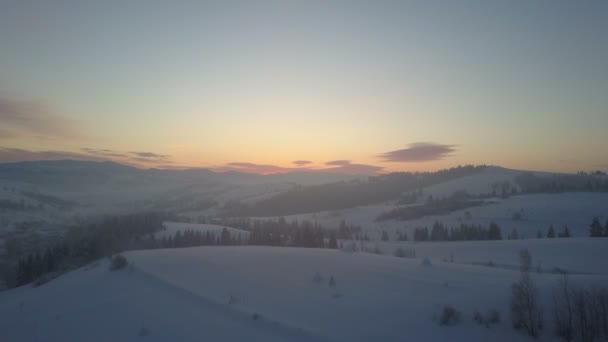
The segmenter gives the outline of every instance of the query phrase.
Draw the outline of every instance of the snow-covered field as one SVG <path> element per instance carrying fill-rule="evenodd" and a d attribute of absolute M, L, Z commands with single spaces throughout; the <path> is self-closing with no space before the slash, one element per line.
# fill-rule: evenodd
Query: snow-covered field
<path fill-rule="evenodd" d="M 605 260 L 608 256 L 608 239 L 513 240 L 511 241 L 414 244 L 418 257 L 431 257 L 431 266 L 422 266 L 421 258 L 405 259 L 390 256 L 317 249 L 242 246 L 234 247 L 200 247 L 129 252 L 125 254 L 131 265 L 125 270 L 110 272 L 105 261 L 77 270 L 37 288 L 27 286 L 0 293 L 0 329 L 4 341 L 137 341 L 201 341 L 402 341 L 407 338 L 417 341 L 525 341 L 529 339 L 511 329 L 508 312 L 510 285 L 518 276 L 518 272 L 507 268 L 442 262 L 441 258 L 453 251 L 456 262 L 484 262 L 490 259 L 499 263 L 516 264 L 518 249 L 528 247 L 534 259 L 550 265 L 552 261 L 560 267 L 601 274 L 571 274 L 572 283 L 608 285 L 608 276 L 605 270 L 589 265 L 591 260 Z M 533 273 L 548 311 L 552 292 L 561 276 L 550 273 Z M 462 324 L 443 328 L 433 321 L 446 303 L 463 312 Z M 494 308 L 501 313 L 501 322 L 489 328 L 477 325 L 470 317 L 476 308 L 483 312 Z M 548 328 L 540 341 L 552 341 L 552 335 Z M 331 277 L 335 280 L 336 288 L 328 286 Z"/>

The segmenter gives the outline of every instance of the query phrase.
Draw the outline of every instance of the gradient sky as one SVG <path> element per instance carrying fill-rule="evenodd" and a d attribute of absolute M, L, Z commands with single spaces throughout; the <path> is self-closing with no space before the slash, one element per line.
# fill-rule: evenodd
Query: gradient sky
<path fill-rule="evenodd" d="M 191 166 L 268 173 L 300 168 L 323 168 L 366 173 L 401 170 L 430 170 L 463 164 L 494 164 L 512 168 L 555 171 L 608 170 L 608 1 L 215 1 L 0 1 L 0 162 L 35 159 L 83 158 L 116 160 L 146 167 L 176 167 Z"/>

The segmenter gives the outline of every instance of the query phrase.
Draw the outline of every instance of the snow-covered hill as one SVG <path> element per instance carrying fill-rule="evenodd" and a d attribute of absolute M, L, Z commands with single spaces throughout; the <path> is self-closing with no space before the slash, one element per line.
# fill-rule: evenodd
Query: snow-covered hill
<path fill-rule="evenodd" d="M 337 227 L 343 219 L 348 223 L 355 224 L 376 235 L 383 229 L 392 234 L 398 231 L 410 233 L 416 228 L 425 226 L 430 228 L 435 221 L 440 221 L 449 227 L 458 225 L 462 223 L 487 225 L 491 222 L 497 223 L 505 236 L 514 229 L 518 230 L 521 237 L 531 238 L 536 237 L 538 230 L 545 235 L 549 226 L 553 225 L 556 230 L 561 231 L 566 224 L 574 236 L 588 236 L 589 230 L 589 225 L 594 217 L 598 217 L 603 223 L 608 217 L 608 193 L 563 193 L 559 194 L 537 194 L 513 196 L 505 199 L 495 198 L 487 200 L 486 204 L 452 212 L 445 215 L 434 215 L 406 221 L 393 220 L 377 222 L 376 218 L 382 213 L 397 207 L 390 203 L 326 212 L 288 216 L 286 220 L 311 220 L 317 222 L 326 227 Z M 464 213 L 469 212 L 470 216 Z"/>
<path fill-rule="evenodd" d="M 506 268 L 442 262 L 431 254 L 431 266 L 422 265 L 421 259 L 403 259 L 390 256 L 317 249 L 242 246 L 238 247 L 200 247 L 164 250 L 134 251 L 125 254 L 131 265 L 125 270 L 109 271 L 105 261 L 72 272 L 37 288 L 23 287 L 0 293 L 0 330 L 5 341 L 37 341 L 41 340 L 72 341 L 165 341 L 169 340 L 192 341 L 402 341 L 406 338 L 418 341 L 525 341 L 529 339 L 511 329 L 508 313 L 510 285 L 518 276 L 518 272 Z M 534 258 L 550 259 L 564 252 L 565 245 L 557 241 L 528 240 L 498 242 L 492 246 L 474 242 L 465 243 L 456 252 L 456 259 L 465 259 L 464 249 L 479 252 L 467 256 L 467 261 L 506 260 L 516 261 L 518 247 L 528 247 Z M 593 248 L 595 258 L 606 260 L 608 249 L 598 247 L 607 240 L 571 239 L 568 245 L 570 256 Z M 552 291 L 561 276 L 549 273 L 534 274 L 545 306 L 550 306 Z M 451 305 L 462 312 L 462 323 L 456 326 L 440 327 L 434 320 L 444 305 Z M 501 322 L 488 328 L 475 324 L 470 315 L 477 309 L 483 312 L 494 308 L 501 313 Z M 572 274 L 572 283 L 608 285 L 608 274 Z M 445 244 L 426 249 L 417 244 L 420 256 L 434 249 L 437 257 L 453 249 Z M 554 340 L 547 330 L 540 341 Z M 331 277 L 335 280 L 336 287 L 329 286 Z"/>

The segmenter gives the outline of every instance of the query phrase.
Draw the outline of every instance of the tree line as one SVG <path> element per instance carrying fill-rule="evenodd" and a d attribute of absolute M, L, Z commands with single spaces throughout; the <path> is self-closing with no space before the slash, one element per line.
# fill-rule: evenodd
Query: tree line
<path fill-rule="evenodd" d="M 464 223 L 457 227 L 448 228 L 440 222 L 435 222 L 430 231 L 428 227 L 420 228 L 415 228 L 413 235 L 413 239 L 418 242 L 423 241 L 460 241 L 483 240 L 503 240 L 501 229 L 496 223 L 492 222 L 486 228 L 480 224 L 464 224 Z"/>
<path fill-rule="evenodd" d="M 456 193 L 447 198 L 435 199 L 430 195 L 423 205 L 416 205 L 397 208 L 381 213 L 376 219 L 376 221 L 395 220 L 408 220 L 420 218 L 426 216 L 447 214 L 457 210 L 460 210 L 483 204 L 482 200 L 471 199 L 464 193 Z"/>
<path fill-rule="evenodd" d="M 527 172 L 516 176 L 514 180 L 523 193 L 549 193 L 572 192 L 604 192 L 608 191 L 608 178 L 604 172 L 596 172 L 590 173 L 580 172 L 576 174 L 556 174 L 549 176 L 540 176 L 531 172 Z"/>
<path fill-rule="evenodd" d="M 174 215 L 158 212 L 148 212 L 101 218 L 97 221 L 70 228 L 64 238 L 42 251 L 31 253 L 19 259 L 16 266 L 14 279 L 7 279 L 8 286 L 20 286 L 31 282 L 45 275 L 62 272 L 82 266 L 97 259 L 127 250 L 146 248 L 150 246 L 150 236 L 156 232 L 163 229 L 163 221 L 171 219 Z"/>

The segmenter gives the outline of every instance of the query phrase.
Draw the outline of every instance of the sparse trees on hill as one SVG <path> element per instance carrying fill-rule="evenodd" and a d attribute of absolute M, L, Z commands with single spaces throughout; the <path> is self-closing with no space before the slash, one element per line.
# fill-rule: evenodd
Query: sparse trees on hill
<path fill-rule="evenodd" d="M 487 228 L 480 225 L 470 224 L 462 224 L 458 227 L 454 227 L 449 229 L 440 222 L 435 222 L 430 232 L 429 232 L 428 228 L 416 228 L 413 235 L 414 241 L 460 241 L 483 240 L 501 240 L 503 239 L 500 227 L 492 221 Z"/>

